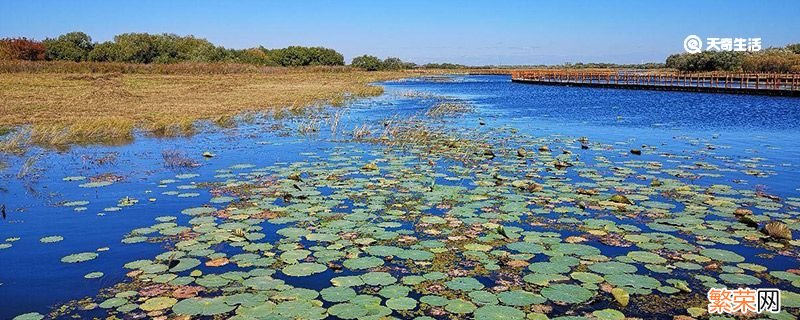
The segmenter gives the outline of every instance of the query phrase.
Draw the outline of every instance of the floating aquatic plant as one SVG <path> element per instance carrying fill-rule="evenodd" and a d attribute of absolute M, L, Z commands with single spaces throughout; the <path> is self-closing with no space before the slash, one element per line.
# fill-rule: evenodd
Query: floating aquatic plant
<path fill-rule="evenodd" d="M 84 252 L 80 253 L 72 254 L 62 257 L 61 262 L 68 263 L 77 263 L 92 260 L 98 257 L 98 254 L 93 252 Z"/>

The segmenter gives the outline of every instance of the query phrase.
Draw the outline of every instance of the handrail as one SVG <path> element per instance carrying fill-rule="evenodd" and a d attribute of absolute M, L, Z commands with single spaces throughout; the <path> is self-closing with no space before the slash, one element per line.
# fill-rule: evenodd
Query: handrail
<path fill-rule="evenodd" d="M 518 81 L 573 84 L 612 85 L 626 85 L 664 87 L 684 87 L 761 90 L 800 91 L 800 77 L 796 74 L 766 73 L 710 72 L 698 73 L 640 70 L 518 70 L 512 72 L 512 79 Z"/>

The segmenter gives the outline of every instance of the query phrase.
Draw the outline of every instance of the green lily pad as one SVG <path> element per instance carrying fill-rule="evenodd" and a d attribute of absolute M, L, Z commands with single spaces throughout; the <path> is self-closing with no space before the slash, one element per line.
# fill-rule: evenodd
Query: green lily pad
<path fill-rule="evenodd" d="M 525 313 L 518 309 L 506 306 L 494 305 L 487 305 L 479 308 L 475 310 L 474 315 L 476 320 L 520 320 L 525 318 Z"/>
<path fill-rule="evenodd" d="M 580 286 L 565 284 L 555 284 L 542 289 L 541 292 L 542 296 L 552 301 L 571 304 L 578 304 L 589 300 L 594 294 L 590 291 Z"/>
<path fill-rule="evenodd" d="M 455 290 L 468 291 L 481 290 L 485 286 L 476 279 L 468 277 L 458 277 L 446 282 L 446 286 L 450 289 Z"/>
<path fill-rule="evenodd" d="M 68 263 L 78 263 L 92 260 L 98 257 L 98 254 L 93 252 L 84 252 L 82 253 L 73 254 L 65 256 L 61 260 L 61 262 Z"/>
<path fill-rule="evenodd" d="M 226 304 L 222 298 L 188 298 L 190 299 L 185 299 L 178 302 L 172 306 L 172 311 L 179 315 L 198 316 L 212 316 L 225 313 L 232 311 L 236 307 Z"/>
<path fill-rule="evenodd" d="M 655 289 L 662 285 L 660 283 L 657 279 L 648 276 L 636 274 L 612 274 L 605 277 L 606 281 L 615 286 L 621 287 L 642 288 L 651 289 Z"/>
<path fill-rule="evenodd" d="M 720 249 L 716 249 L 710 248 L 712 249 L 704 249 L 700 251 L 700 254 L 711 259 L 726 262 L 730 262 L 735 263 L 742 262 L 746 259 L 740 255 L 735 253 L 731 251 Z"/>
<path fill-rule="evenodd" d="M 319 273 L 323 272 L 327 270 L 327 266 L 317 263 L 300 263 L 298 264 L 289 265 L 283 268 L 282 272 L 288 276 L 301 277 Z"/>
<path fill-rule="evenodd" d="M 394 310 L 411 310 L 417 307 L 417 301 L 411 298 L 405 297 L 400 297 L 398 298 L 393 298 L 386 300 L 386 306 Z"/>
<path fill-rule="evenodd" d="M 384 286 L 392 284 L 398 281 L 396 278 L 385 272 L 371 272 L 361 275 L 361 278 L 364 283 L 371 286 Z"/>
<path fill-rule="evenodd" d="M 61 236 L 47 236 L 49 237 L 44 237 L 40 239 L 40 242 L 43 243 L 53 243 L 62 241 L 64 238 Z"/>
<path fill-rule="evenodd" d="M 138 307 L 142 310 L 148 312 L 152 311 L 161 310 L 173 307 L 178 301 L 176 299 L 169 297 L 154 297 L 156 298 L 151 298 L 147 300 L 142 304 Z"/>
<path fill-rule="evenodd" d="M 512 290 L 503 292 L 496 294 L 500 302 L 506 305 L 513 306 L 527 306 L 533 304 L 541 304 L 547 301 L 545 298 L 539 295 L 529 292 L 522 290 Z"/>
<path fill-rule="evenodd" d="M 621 320 L 625 319 L 625 315 L 621 312 L 617 310 L 611 309 L 602 309 L 604 310 L 599 310 L 592 312 L 592 315 L 596 317 L 597 319 L 602 320 Z"/>
<path fill-rule="evenodd" d="M 332 306 L 327 310 L 329 314 L 342 319 L 357 319 L 365 316 L 369 313 L 368 309 L 361 305 L 350 303 L 340 303 Z"/>
<path fill-rule="evenodd" d="M 19 315 L 13 318 L 12 320 L 39 320 L 44 319 L 44 316 L 36 312 L 30 312 L 32 313 L 27 313 Z"/>
<path fill-rule="evenodd" d="M 757 285 L 761 283 L 761 280 L 758 278 L 750 275 L 742 274 L 736 274 L 726 273 L 724 274 L 720 274 L 719 277 L 722 280 L 727 283 L 745 285 Z"/>
<path fill-rule="evenodd" d="M 384 298 L 391 298 L 406 297 L 410 293 L 411 289 L 405 286 L 396 284 L 384 287 L 377 293 Z"/>
<path fill-rule="evenodd" d="M 258 290 L 270 290 L 275 289 L 284 284 L 284 280 L 275 279 L 269 276 L 257 276 L 259 277 L 254 277 L 247 279 L 242 282 L 242 285 Z"/>
<path fill-rule="evenodd" d="M 357 294 L 355 290 L 349 287 L 329 287 L 321 290 L 320 293 L 323 299 L 327 301 L 336 303 L 349 301 L 357 296 Z"/>
<path fill-rule="evenodd" d="M 354 270 L 360 270 L 372 268 L 380 266 L 384 264 L 384 260 L 380 258 L 369 256 L 371 257 L 363 257 L 352 259 L 344 260 L 343 265 L 349 269 Z"/>
<path fill-rule="evenodd" d="M 468 301 L 461 299 L 455 299 L 449 301 L 445 306 L 445 310 L 451 313 L 458 314 L 468 314 L 474 312 L 477 308 L 475 305 Z"/>
<path fill-rule="evenodd" d="M 665 258 L 653 253 L 645 251 L 632 251 L 627 254 L 627 256 L 636 261 L 645 263 L 662 264 L 668 262 Z"/>
<path fill-rule="evenodd" d="M 99 304 L 99 307 L 106 309 L 115 308 L 124 305 L 128 303 L 128 300 L 124 298 L 119 297 L 115 297 L 106 300 Z"/>

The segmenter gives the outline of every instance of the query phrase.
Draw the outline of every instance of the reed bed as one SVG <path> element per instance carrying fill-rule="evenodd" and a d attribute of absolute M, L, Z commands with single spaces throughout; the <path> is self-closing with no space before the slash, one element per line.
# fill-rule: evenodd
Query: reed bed
<path fill-rule="evenodd" d="M 0 136 L 0 152 L 17 153 L 28 144 L 50 147 L 63 148 L 76 144 L 110 144 L 127 143 L 133 139 L 135 130 L 158 136 L 181 136 L 193 134 L 196 121 L 207 120 L 223 126 L 230 126 L 237 115 L 263 113 L 278 115 L 283 113 L 298 114 L 308 107 L 328 104 L 343 105 L 355 98 L 380 95 L 383 91 L 382 87 L 371 85 L 372 82 L 415 76 L 413 72 L 368 72 L 342 67 L 316 67 L 300 68 L 258 67 L 250 65 L 212 64 L 140 65 L 104 63 L 1 62 L 0 67 L 0 124 L 4 134 Z"/>

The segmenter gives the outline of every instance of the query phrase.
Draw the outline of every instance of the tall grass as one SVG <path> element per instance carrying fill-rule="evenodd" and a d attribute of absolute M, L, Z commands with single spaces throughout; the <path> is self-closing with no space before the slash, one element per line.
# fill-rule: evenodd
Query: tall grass
<path fill-rule="evenodd" d="M 4 133 L 5 134 L 0 135 L 0 154 L 3 153 L 9 154 L 20 155 L 24 154 L 30 141 L 29 136 L 29 130 L 23 129 L 18 130 Z"/>
<path fill-rule="evenodd" d="M 291 68 L 228 64 L 145 64 L 0 61 L 0 128 L 31 127 L 26 135 L 2 138 L 1 152 L 17 152 L 29 143 L 47 147 L 64 148 L 74 144 L 118 144 L 132 141 L 135 129 L 157 136 L 184 136 L 194 134 L 197 120 L 206 120 L 225 127 L 235 126 L 237 116 L 258 114 L 295 115 L 303 114 L 309 106 L 342 105 L 353 99 L 381 94 L 384 88 L 370 84 L 377 81 L 409 77 L 415 74 L 404 72 L 366 72 L 345 67 L 309 67 Z M 309 133 L 320 129 L 316 121 L 307 121 L 303 131 Z"/>
<path fill-rule="evenodd" d="M 132 141 L 133 137 L 134 122 L 128 119 L 116 117 L 111 118 L 89 119 L 68 123 L 41 125 L 34 125 L 30 137 L 32 143 L 43 146 L 61 149 L 66 148 L 70 145 L 75 144 L 81 145 L 92 144 L 122 144 Z"/>

